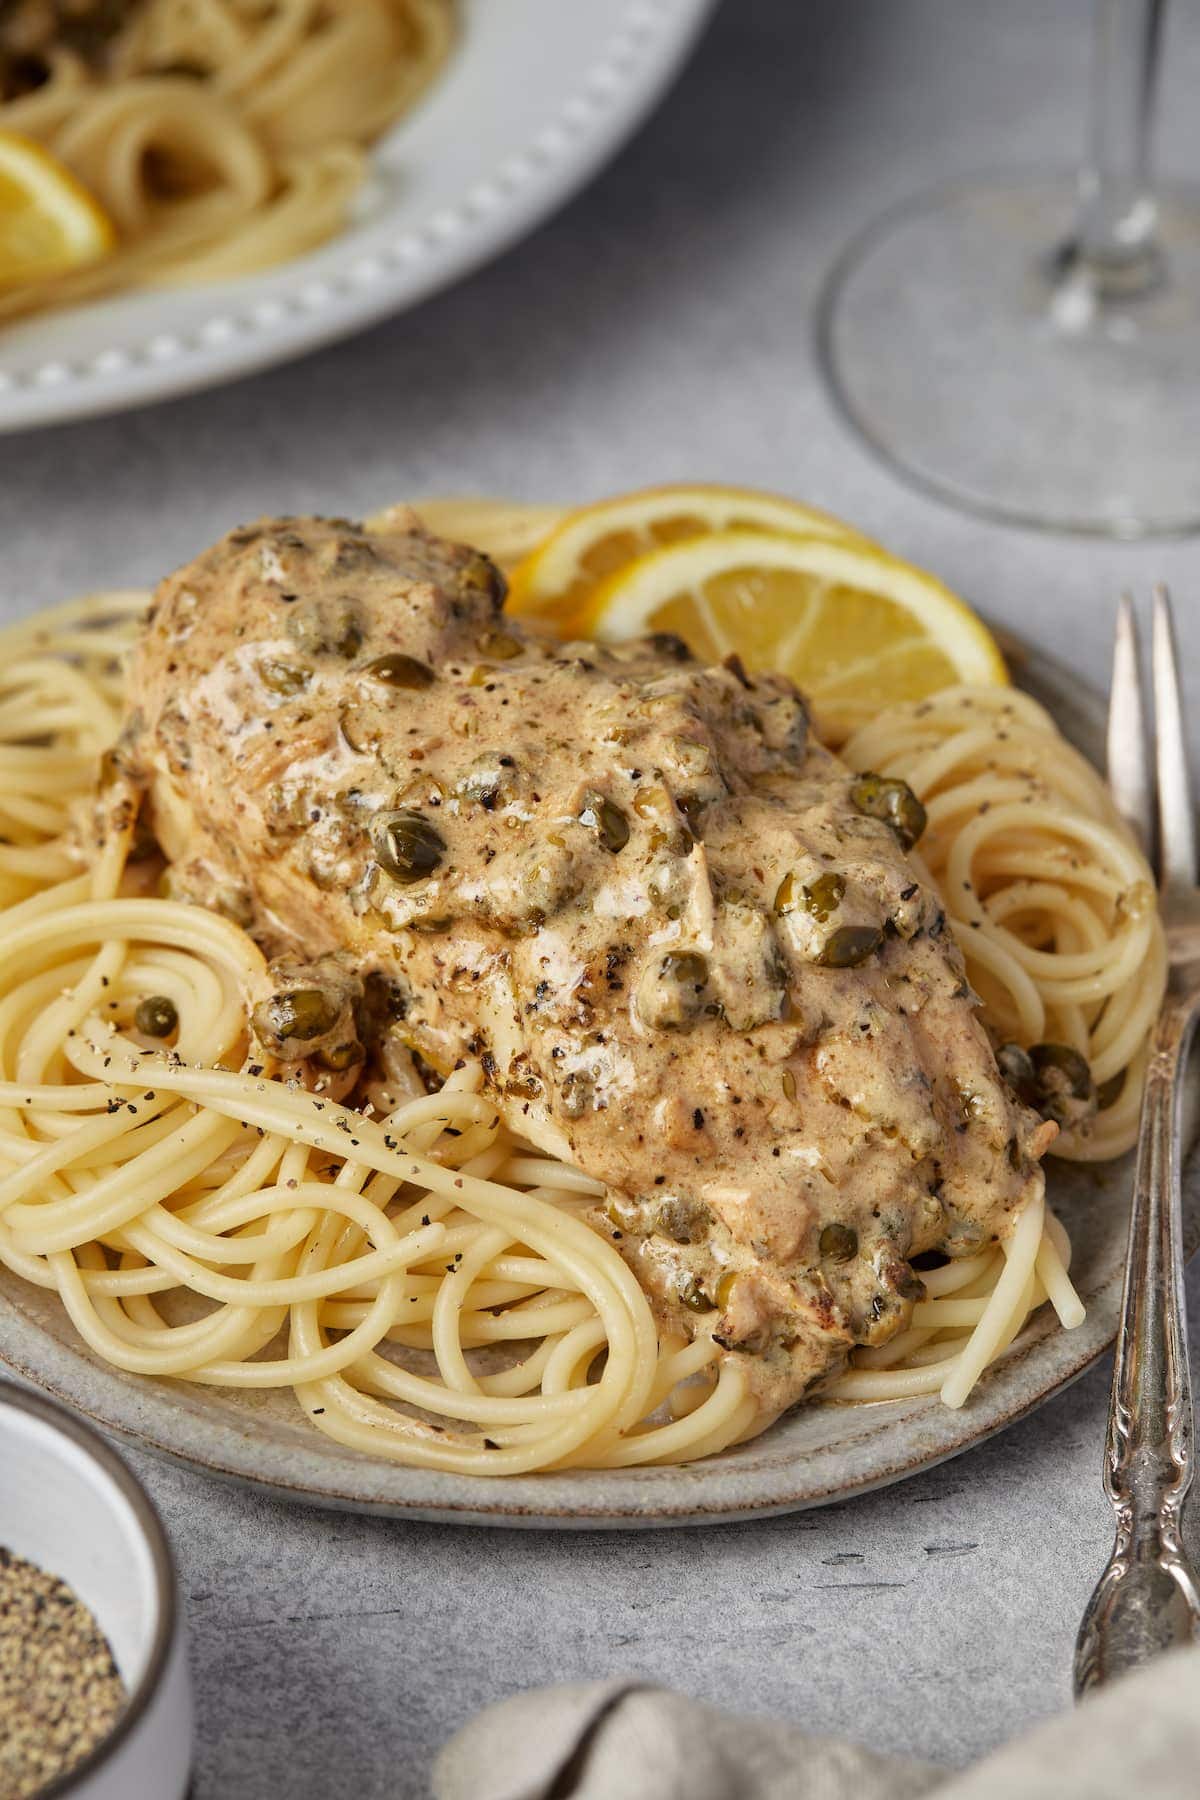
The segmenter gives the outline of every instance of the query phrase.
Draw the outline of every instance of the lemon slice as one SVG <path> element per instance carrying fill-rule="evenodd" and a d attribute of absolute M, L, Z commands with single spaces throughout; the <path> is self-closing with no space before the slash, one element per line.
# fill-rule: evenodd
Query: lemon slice
<path fill-rule="evenodd" d="M 527 556 L 565 516 L 564 507 L 471 496 L 432 496 L 413 501 L 413 508 L 427 528 L 437 535 L 470 545 L 481 550 L 506 570 Z"/>
<path fill-rule="evenodd" d="M 99 205 L 66 168 L 36 142 L 17 133 L 0 131 L 0 286 L 18 286 L 57 276 L 107 255 L 116 240 L 113 226 Z"/>
<path fill-rule="evenodd" d="M 632 560 L 658 548 L 712 531 L 747 528 L 866 543 L 859 533 L 833 516 L 770 493 L 711 484 L 674 484 L 620 495 L 570 512 L 513 572 L 508 607 L 515 613 L 545 618 L 566 637 L 578 631 L 598 584 Z"/>
<path fill-rule="evenodd" d="M 699 657 L 714 661 L 736 652 L 749 670 L 775 670 L 788 674 L 813 702 L 817 729 L 827 742 L 838 744 L 886 704 L 919 699 L 954 683 L 1007 684 L 1005 664 L 993 637 L 969 607 L 934 578 L 863 541 L 791 537 L 760 531 L 709 533 L 640 557 L 598 585 L 583 621 L 586 634 L 610 643 L 651 631 L 671 631 L 684 638 Z"/>

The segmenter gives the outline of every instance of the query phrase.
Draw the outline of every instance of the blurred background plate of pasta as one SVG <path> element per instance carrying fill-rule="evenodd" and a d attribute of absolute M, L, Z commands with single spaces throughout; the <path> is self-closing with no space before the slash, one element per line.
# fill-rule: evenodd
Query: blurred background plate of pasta
<path fill-rule="evenodd" d="M 18 262 L 24 230 L 0 234 L 0 431 L 113 412 L 216 384 L 293 358 L 415 304 L 501 252 L 562 204 L 619 149 L 665 90 L 706 19 L 713 0 L 592 0 L 568 8 L 550 0 L 344 0 L 265 7 L 252 0 L 98 0 L 94 5 L 18 0 L 5 10 L 0 131 L 14 147 L 37 146 L 39 191 L 83 186 L 99 222 L 67 243 L 65 258 L 48 274 L 43 261 L 24 279 Z"/>

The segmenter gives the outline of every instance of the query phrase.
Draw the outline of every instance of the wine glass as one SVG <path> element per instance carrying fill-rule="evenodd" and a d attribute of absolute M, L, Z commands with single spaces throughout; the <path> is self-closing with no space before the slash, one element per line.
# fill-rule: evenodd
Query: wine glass
<path fill-rule="evenodd" d="M 848 247 L 826 286 L 819 327 L 823 366 L 840 406 L 871 446 L 902 473 L 939 496 L 992 518 L 1126 538 L 1200 527 L 1200 199 L 1186 187 L 1150 189 L 1148 147 L 1164 0 L 1096 0 L 1089 150 L 1078 178 L 1005 176 L 953 181 L 873 223 Z"/>

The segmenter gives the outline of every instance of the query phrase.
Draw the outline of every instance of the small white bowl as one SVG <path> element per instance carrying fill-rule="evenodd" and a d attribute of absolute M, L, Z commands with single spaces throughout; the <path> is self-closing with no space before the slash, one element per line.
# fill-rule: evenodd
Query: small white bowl
<path fill-rule="evenodd" d="M 166 1535 L 152 1503 L 123 1461 L 93 1430 L 64 1409 L 37 1394 L 0 1381 L 0 1544 L 67 1583 L 90 1609 L 109 1642 L 129 1699 L 110 1735 L 81 1763 L 44 1789 L 38 1800 L 181 1800 L 189 1784 L 193 1744 L 192 1707 L 175 1571 Z"/>

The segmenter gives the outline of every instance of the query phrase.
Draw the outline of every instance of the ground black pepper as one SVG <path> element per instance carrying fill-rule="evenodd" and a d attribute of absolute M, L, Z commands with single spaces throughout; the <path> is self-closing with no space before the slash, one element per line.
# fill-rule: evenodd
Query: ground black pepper
<path fill-rule="evenodd" d="M 106 1639 L 88 1608 L 64 1582 L 0 1545 L 0 1793 L 4 1800 L 27 1800 L 80 1762 L 109 1734 L 125 1703 L 125 1690 Z"/>

